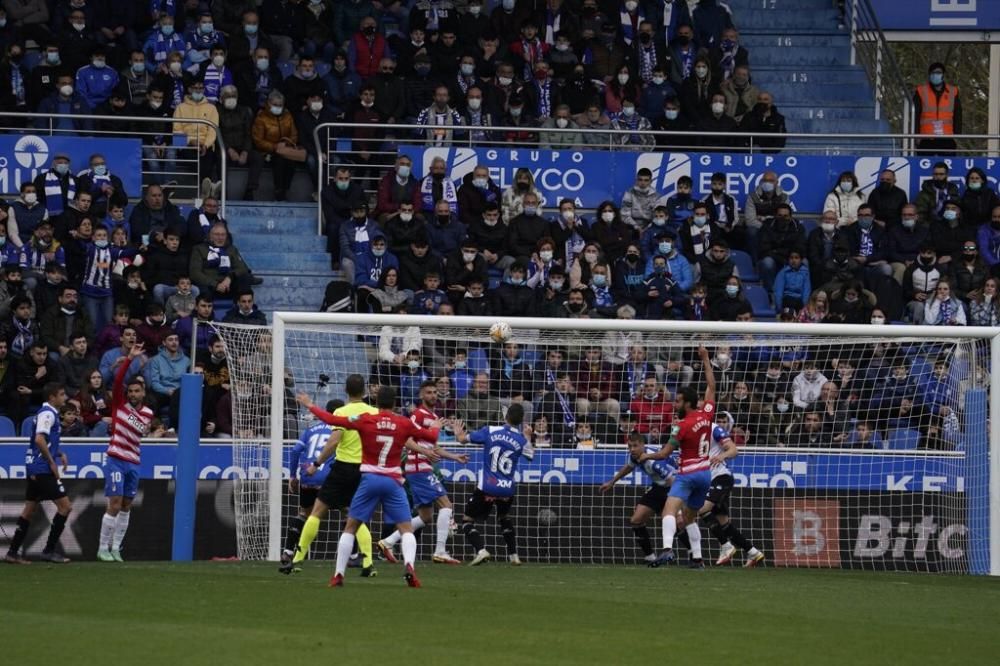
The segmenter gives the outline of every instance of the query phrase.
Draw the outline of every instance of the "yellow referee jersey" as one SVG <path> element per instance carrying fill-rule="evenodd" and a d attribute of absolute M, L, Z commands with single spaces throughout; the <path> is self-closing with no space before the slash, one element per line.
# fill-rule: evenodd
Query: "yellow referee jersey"
<path fill-rule="evenodd" d="M 360 436 L 356 430 L 344 430 L 341 440 L 336 449 L 335 460 L 342 462 L 358 464 L 362 463 L 362 449 Z M 374 414 L 378 413 L 378 409 L 363 402 L 347 403 L 333 412 L 334 416 L 350 417 L 368 413 Z M 338 428 L 334 429 L 343 430 Z"/>

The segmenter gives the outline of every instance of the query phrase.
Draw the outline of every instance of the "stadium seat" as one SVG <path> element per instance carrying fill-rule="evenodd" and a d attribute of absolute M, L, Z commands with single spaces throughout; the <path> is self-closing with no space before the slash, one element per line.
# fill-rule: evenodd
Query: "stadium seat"
<path fill-rule="evenodd" d="M 40 51 L 25 51 L 23 58 L 22 63 L 27 70 L 30 71 L 36 67 L 42 59 L 43 55 Z"/>
<path fill-rule="evenodd" d="M 731 250 L 731 257 L 737 267 L 741 279 L 744 283 L 751 282 L 759 282 L 760 280 L 755 268 L 754 262 L 748 253 L 740 250 Z"/>
<path fill-rule="evenodd" d="M 766 290 L 762 286 L 753 284 L 744 284 L 743 288 L 744 294 L 751 305 L 753 309 L 753 314 L 755 318 L 774 318 L 776 314 L 775 309 L 771 306 L 769 296 Z"/>
<path fill-rule="evenodd" d="M 295 71 L 295 63 L 291 61 L 279 61 L 277 64 L 278 69 L 284 79 L 288 77 Z"/>
<path fill-rule="evenodd" d="M 5 416 L 0 416 L 0 437 L 12 437 L 17 435 L 17 431 L 12 420 Z"/>
<path fill-rule="evenodd" d="M 803 219 L 799 220 L 804 230 L 804 235 L 807 237 L 814 229 L 818 228 L 818 224 L 816 220 L 811 218 L 809 219 Z"/>
<path fill-rule="evenodd" d="M 21 437 L 26 437 L 30 438 L 33 432 L 36 418 L 32 416 L 27 418 L 21 423 L 20 432 Z"/>
<path fill-rule="evenodd" d="M 331 68 L 331 64 L 321 61 L 316 61 L 315 65 L 316 69 L 316 75 L 321 78 L 325 76 L 330 72 Z"/>
<path fill-rule="evenodd" d="M 913 450 L 917 449 L 921 435 L 919 431 L 914 429 L 896 429 L 889 431 L 886 443 L 886 448 L 890 450 Z"/>
<path fill-rule="evenodd" d="M 469 350 L 467 361 L 468 368 L 472 373 L 489 372 L 489 361 L 485 350 L 481 348 L 475 348 Z"/>

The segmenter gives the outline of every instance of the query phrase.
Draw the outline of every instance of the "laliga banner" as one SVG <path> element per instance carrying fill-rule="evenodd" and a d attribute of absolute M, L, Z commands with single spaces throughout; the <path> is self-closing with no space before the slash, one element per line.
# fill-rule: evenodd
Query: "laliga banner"
<path fill-rule="evenodd" d="M 986 171 L 991 186 L 995 189 L 1000 181 L 1000 160 L 988 158 L 878 157 L 856 157 L 837 155 L 744 154 L 659 152 L 655 153 L 476 148 L 427 148 L 401 145 L 400 152 L 413 159 L 415 173 L 427 174 L 433 158 L 441 157 L 448 163 L 451 179 L 457 184 L 480 163 L 488 167 L 492 179 L 502 189 L 512 185 L 517 169 L 526 168 L 531 172 L 537 187 L 546 199 L 543 203 L 552 210 L 562 198 L 573 199 L 580 208 L 595 208 L 607 199 L 619 205 L 625 191 L 634 184 L 635 173 L 641 168 L 651 169 L 655 189 L 666 195 L 672 195 L 681 176 L 693 178 L 695 196 L 701 198 L 709 193 L 712 173 L 725 173 L 728 191 L 742 208 L 766 171 L 774 171 L 778 176 L 780 186 L 789 196 L 795 209 L 805 213 L 820 213 L 827 195 L 838 181 L 839 173 L 853 170 L 865 197 L 877 186 L 880 172 L 889 168 L 896 173 L 897 185 L 907 192 L 911 201 L 915 200 L 922 183 L 930 178 L 934 163 L 942 160 L 950 166 L 953 182 L 964 188 L 964 174 L 974 166 Z"/>
<path fill-rule="evenodd" d="M 105 156 L 110 172 L 120 178 L 127 193 L 132 197 L 141 193 L 142 157 L 142 144 L 140 139 L 128 139 L 61 136 L 19 135 L 0 135 L 0 193 L 16 196 L 22 183 L 33 181 L 38 174 L 48 170 L 55 155 L 65 153 L 70 157 L 72 173 L 76 173 L 89 167 L 89 159 L 92 154 L 99 153 Z"/>

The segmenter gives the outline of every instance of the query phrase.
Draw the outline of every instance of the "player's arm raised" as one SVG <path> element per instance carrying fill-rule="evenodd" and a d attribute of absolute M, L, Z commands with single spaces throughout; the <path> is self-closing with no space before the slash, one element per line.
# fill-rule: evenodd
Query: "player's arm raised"
<path fill-rule="evenodd" d="M 612 489 L 614 485 L 628 474 L 635 468 L 631 465 L 625 464 L 617 471 L 611 479 L 603 483 L 599 489 L 601 493 L 605 493 Z"/>
<path fill-rule="evenodd" d="M 704 396 L 704 402 L 714 402 L 715 398 L 716 382 L 715 377 L 708 350 L 704 345 L 699 345 L 698 353 L 701 360 L 705 375 L 706 385 L 706 390 Z"/>
<path fill-rule="evenodd" d="M 330 425 L 346 429 L 357 429 L 357 424 L 355 420 L 348 418 L 336 416 L 320 408 L 314 404 L 308 394 L 301 392 L 296 395 L 296 401 L 311 411 L 317 418 Z"/>

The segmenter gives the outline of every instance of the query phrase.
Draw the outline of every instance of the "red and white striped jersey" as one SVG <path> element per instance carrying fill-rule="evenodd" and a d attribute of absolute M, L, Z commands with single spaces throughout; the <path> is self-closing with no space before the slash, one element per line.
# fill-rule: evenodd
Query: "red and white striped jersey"
<path fill-rule="evenodd" d="M 128 402 L 125 381 L 125 377 L 131 364 L 127 357 L 114 377 L 112 397 L 112 413 L 111 436 L 107 451 L 108 455 L 130 463 L 139 464 L 141 439 L 147 433 L 154 414 L 153 410 L 145 404 L 138 410 Z"/>
<path fill-rule="evenodd" d="M 412 451 L 408 451 L 406 461 L 404 467 L 404 473 L 409 474 L 414 473 L 429 472 L 433 472 L 433 466 L 429 460 L 425 457 Z M 432 422 L 439 417 L 431 410 L 423 406 L 419 406 L 413 412 L 411 416 L 411 421 L 419 428 L 429 428 Z M 415 438 L 415 442 L 423 448 L 432 449 L 435 447 L 435 443 L 430 441 Z"/>

